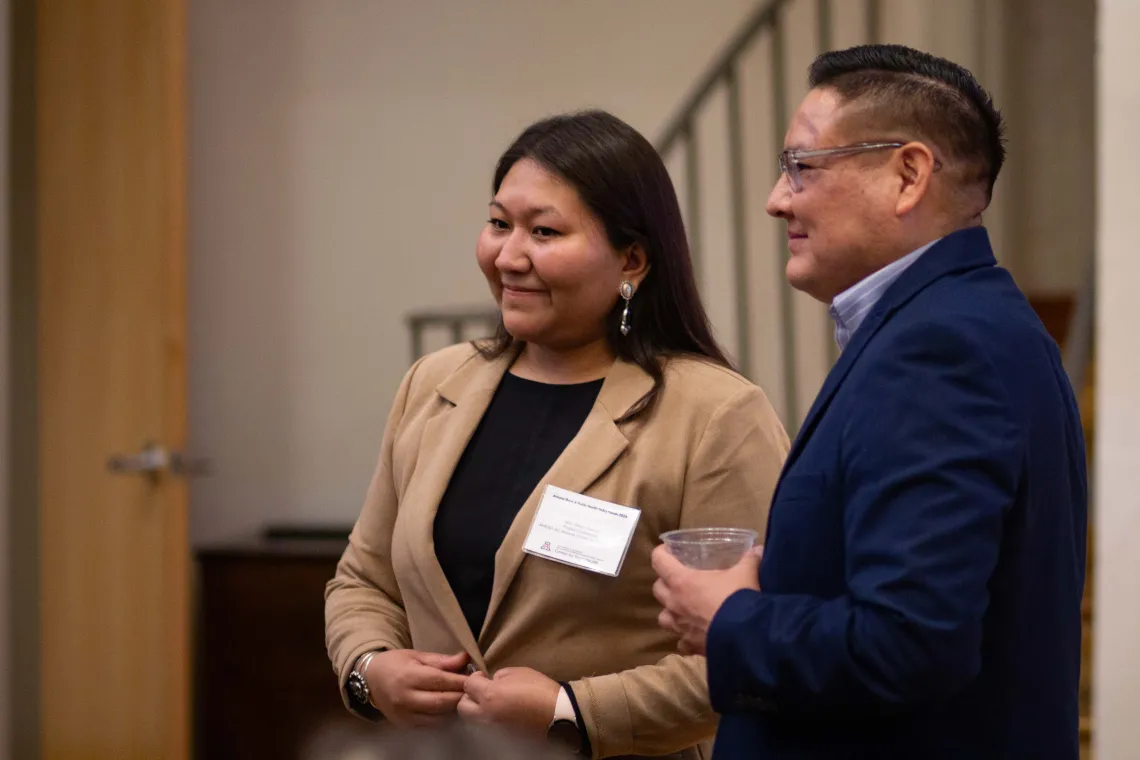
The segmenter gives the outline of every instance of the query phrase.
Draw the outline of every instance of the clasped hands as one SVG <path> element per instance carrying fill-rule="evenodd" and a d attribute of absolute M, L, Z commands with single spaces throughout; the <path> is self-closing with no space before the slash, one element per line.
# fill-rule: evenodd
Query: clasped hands
<path fill-rule="evenodd" d="M 557 682 L 530 668 L 502 668 L 491 678 L 480 672 L 467 674 L 469 659 L 467 654 L 444 655 L 413 650 L 391 650 L 375 655 L 369 664 L 367 676 L 374 706 L 393 724 L 403 726 L 433 726 L 449 721 L 456 713 L 465 720 L 503 726 L 531 736 L 544 737 L 553 717 L 560 687 Z"/>
<path fill-rule="evenodd" d="M 447 655 L 411 650 L 390 650 L 375 655 L 369 664 L 367 676 L 374 705 L 394 724 L 405 726 L 433 726 L 447 721 L 456 713 L 466 720 L 503 726 L 532 736 L 543 737 L 553 717 L 560 688 L 556 681 L 531 668 L 503 668 L 490 677 L 478 671 L 468 675 L 469 658 L 466 653 Z M 658 618 L 659 626 L 678 635 L 678 648 L 682 653 L 705 654 L 709 623 L 726 599 L 740 589 L 758 589 L 759 549 L 751 551 L 731 569 L 711 571 L 687 568 L 660 545 L 652 554 L 652 564 L 658 578 L 653 587 L 654 596 L 663 608 Z"/>

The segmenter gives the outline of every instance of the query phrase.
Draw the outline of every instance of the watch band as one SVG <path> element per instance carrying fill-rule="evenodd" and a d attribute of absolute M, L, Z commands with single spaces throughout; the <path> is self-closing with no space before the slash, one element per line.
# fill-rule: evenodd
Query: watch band
<path fill-rule="evenodd" d="M 358 711 L 368 711 L 375 710 L 369 685 L 366 677 L 367 669 L 373 657 L 385 650 L 371 650 L 360 656 L 356 661 L 347 679 L 346 690 L 351 700 Z"/>
<path fill-rule="evenodd" d="M 576 749 L 579 756 L 588 758 L 592 756 L 592 743 L 580 708 L 573 690 L 568 682 L 559 682 L 567 699 L 570 703 L 574 716 L 573 721 L 565 721 L 564 725 L 571 725 L 575 727 L 579 736 L 579 745 Z"/>
<path fill-rule="evenodd" d="M 561 687 L 557 699 L 553 716 L 548 727 L 561 720 L 572 722 L 575 726 L 580 728 L 578 720 L 572 703 L 565 687 Z"/>

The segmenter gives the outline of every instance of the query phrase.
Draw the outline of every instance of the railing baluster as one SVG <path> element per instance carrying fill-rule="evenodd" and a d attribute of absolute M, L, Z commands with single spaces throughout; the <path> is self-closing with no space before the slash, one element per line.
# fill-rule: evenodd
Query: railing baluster
<path fill-rule="evenodd" d="M 785 283 L 786 253 L 787 242 L 786 231 L 782 225 L 778 228 L 776 250 L 777 276 L 781 322 L 781 333 L 786 425 L 790 435 L 794 435 L 800 423 L 797 396 L 798 374 L 796 365 L 795 322 L 791 290 Z M 774 130 L 778 151 L 782 151 L 784 136 L 787 126 L 787 97 L 784 32 L 781 14 L 776 13 L 772 27 L 771 61 L 772 83 L 772 110 Z"/>
<path fill-rule="evenodd" d="M 423 324 L 419 319 L 414 319 L 410 321 L 411 331 L 412 364 L 423 355 L 423 338 L 422 334 Z"/>
<path fill-rule="evenodd" d="M 865 32 L 868 44 L 874 44 L 879 42 L 882 34 L 881 25 L 881 9 L 880 0 L 865 0 Z"/>
<path fill-rule="evenodd" d="M 691 120 L 686 123 L 684 130 L 686 189 L 686 198 L 687 222 L 692 263 L 695 276 L 699 285 L 701 277 L 701 255 L 700 193 L 699 154 L 695 124 Z"/>
<path fill-rule="evenodd" d="M 731 203 L 738 344 L 737 360 L 741 373 L 752 379 L 751 347 L 751 324 L 749 302 L 751 286 L 748 270 L 748 260 L 744 144 L 743 146 L 741 100 L 739 78 L 735 66 L 726 70 L 725 77 L 727 92 L 728 128 L 728 156 L 731 186 Z"/>
<path fill-rule="evenodd" d="M 831 0 L 817 0 L 818 46 L 820 54 L 830 50 L 832 45 L 831 40 Z M 826 349 L 830 364 L 834 365 L 837 361 L 839 356 L 839 350 L 832 331 L 825 331 Z"/>
<path fill-rule="evenodd" d="M 481 320 L 480 323 L 482 327 L 477 337 L 480 340 L 490 337 L 495 333 L 497 326 L 497 322 L 492 322 L 489 320 Z"/>
<path fill-rule="evenodd" d="M 832 23 L 831 4 L 830 0 L 817 0 L 818 49 L 821 53 L 831 49 L 831 29 Z"/>
<path fill-rule="evenodd" d="M 413 362 L 422 357 L 425 351 L 425 344 L 429 330 L 447 329 L 454 344 L 467 340 L 473 328 L 481 331 L 480 326 L 487 326 L 491 328 L 488 333 L 475 336 L 479 338 L 490 337 L 497 328 L 501 315 L 496 307 L 480 309 L 464 310 L 418 311 L 405 316 L 405 322 L 409 330 L 412 358 Z"/>

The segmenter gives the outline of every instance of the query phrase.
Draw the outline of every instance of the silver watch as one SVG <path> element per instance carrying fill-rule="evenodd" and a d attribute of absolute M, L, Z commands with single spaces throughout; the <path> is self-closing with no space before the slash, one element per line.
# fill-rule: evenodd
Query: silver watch
<path fill-rule="evenodd" d="M 358 709 L 373 707 L 371 699 L 371 692 L 365 675 L 370 661 L 380 651 L 369 651 L 357 659 L 356 663 L 347 680 L 346 687 L 351 700 Z"/>

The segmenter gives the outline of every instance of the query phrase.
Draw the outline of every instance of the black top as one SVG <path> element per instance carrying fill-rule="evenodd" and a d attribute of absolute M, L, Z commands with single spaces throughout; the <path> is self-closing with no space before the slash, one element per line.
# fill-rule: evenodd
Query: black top
<path fill-rule="evenodd" d="M 439 505 L 434 524 L 434 541 L 437 558 L 476 639 L 479 635 L 488 610 L 493 583 L 495 555 L 520 508 L 582 426 L 602 386 L 603 380 L 580 384 L 554 385 L 523 379 L 508 373 L 504 376 L 488 408 L 459 461 Z"/>

